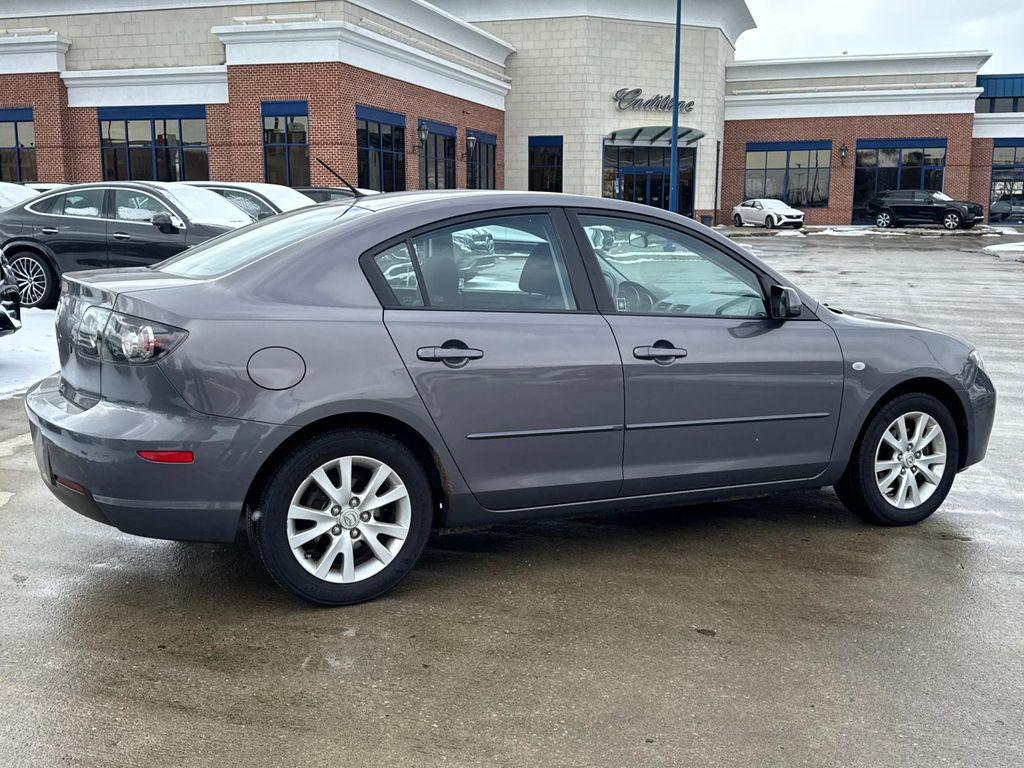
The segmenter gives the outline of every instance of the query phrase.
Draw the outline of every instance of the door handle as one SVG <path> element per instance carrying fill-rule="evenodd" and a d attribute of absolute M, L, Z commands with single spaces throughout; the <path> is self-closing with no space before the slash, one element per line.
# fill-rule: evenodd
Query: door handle
<path fill-rule="evenodd" d="M 57 228 L 49 227 L 45 227 L 40 230 L 42 234 L 52 235 L 53 234 L 58 234 L 59 230 Z"/>
<path fill-rule="evenodd" d="M 431 347 L 422 347 L 417 350 L 417 358 L 422 361 L 441 362 L 451 363 L 452 362 L 481 359 L 484 355 L 482 350 L 465 347 L 447 347 L 433 346 Z"/>
<path fill-rule="evenodd" d="M 672 362 L 676 359 L 686 357 L 688 353 L 686 349 L 674 347 L 670 342 L 661 340 L 650 346 L 639 346 L 634 348 L 633 353 L 634 357 L 639 360 L 652 360 L 660 364 L 668 364 Z"/>
<path fill-rule="evenodd" d="M 123 232 L 114 232 L 112 235 L 113 238 L 120 240 L 127 240 L 131 239 L 131 235 Z"/>

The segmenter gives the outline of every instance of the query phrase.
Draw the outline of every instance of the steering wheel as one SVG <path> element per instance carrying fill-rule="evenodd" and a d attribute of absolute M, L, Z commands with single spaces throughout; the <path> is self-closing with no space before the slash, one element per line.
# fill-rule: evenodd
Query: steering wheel
<path fill-rule="evenodd" d="M 657 301 L 653 294 L 640 284 L 630 281 L 624 281 L 618 284 L 615 294 L 616 306 L 620 311 L 635 312 L 647 312 L 653 309 Z"/>

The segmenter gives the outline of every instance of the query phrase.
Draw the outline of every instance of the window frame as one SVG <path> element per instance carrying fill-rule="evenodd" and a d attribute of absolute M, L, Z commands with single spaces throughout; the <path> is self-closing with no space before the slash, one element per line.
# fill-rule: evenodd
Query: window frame
<path fill-rule="evenodd" d="M 406 115 L 361 104 L 355 106 L 355 138 L 357 169 L 357 186 L 361 188 L 374 189 L 383 193 L 405 191 L 408 187 L 407 181 L 408 169 L 408 155 L 406 147 Z M 381 133 L 384 125 L 390 126 L 392 133 L 392 148 L 387 150 L 380 146 L 374 148 L 370 141 L 370 125 L 376 126 L 377 133 Z M 395 189 L 383 189 L 384 167 L 385 161 L 390 162 Z M 372 152 L 378 153 L 377 162 L 377 173 L 380 180 L 379 188 L 371 183 L 370 161 Z M 359 122 L 366 123 L 366 144 L 361 144 L 359 140 Z M 395 148 L 394 133 L 395 128 L 401 129 L 402 135 L 400 147 Z M 365 156 L 368 177 L 364 179 L 361 174 L 363 152 Z M 400 165 L 401 174 L 395 173 Z"/>
<path fill-rule="evenodd" d="M 791 207 L 798 208 L 829 208 L 831 203 L 831 192 L 833 149 L 832 140 L 813 140 L 811 141 L 776 142 L 748 142 L 745 147 L 743 187 L 744 195 L 749 199 L 779 199 Z M 818 203 L 813 202 L 803 203 L 790 201 L 790 182 L 793 171 L 806 171 L 808 175 L 803 192 L 808 193 L 816 186 L 812 181 L 811 170 L 818 174 L 823 170 L 828 171 L 828 183 L 825 189 L 825 201 Z M 770 198 L 767 194 L 767 179 L 770 172 L 783 170 L 782 191 L 778 198 Z M 815 153 L 815 164 L 801 169 L 792 167 L 792 155 L 801 152 Z M 748 179 L 752 173 L 758 175 L 762 181 L 759 195 L 748 196 Z M 785 153 L 785 161 L 783 167 L 774 167 L 768 164 L 769 156 L 775 153 Z M 762 154 L 766 157 L 763 165 L 750 166 L 748 161 L 751 154 Z M 817 164 L 818 152 L 828 152 L 828 164 L 824 166 Z"/>
<path fill-rule="evenodd" d="M 0 146 L 0 150 L 8 150 L 14 152 L 16 179 L 0 179 L 8 183 L 29 183 L 38 181 L 38 161 L 34 112 L 32 108 L 17 108 L 15 109 L 0 109 L 0 123 L 8 123 L 12 125 L 14 144 L 9 146 Z M 19 132 L 19 125 L 32 124 L 32 146 L 23 146 L 20 141 Z M 32 153 L 32 165 L 35 169 L 35 173 L 32 178 L 26 178 L 22 153 Z"/>
<path fill-rule="evenodd" d="M 675 321 L 698 320 L 718 320 L 731 323 L 744 322 L 762 322 L 773 323 L 820 320 L 804 301 L 801 316 L 782 320 L 741 316 L 678 314 L 651 312 L 626 312 L 618 310 L 603 278 L 599 263 L 580 220 L 581 216 L 596 216 L 642 222 L 663 228 L 698 241 L 753 273 L 758 281 L 767 312 L 770 305 L 769 293 L 771 285 L 776 284 L 786 287 L 794 287 L 789 283 L 766 272 L 763 268 L 749 260 L 745 254 L 732 252 L 702 233 L 688 229 L 654 216 L 611 209 L 581 207 L 565 209 L 575 237 L 601 314 L 610 316 L 658 318 Z"/>
<path fill-rule="evenodd" d="M 457 188 L 457 131 L 456 126 L 420 118 L 417 122 L 417 133 L 422 126 L 427 128 L 427 139 L 419 147 L 419 190 L 448 190 Z M 428 184 L 429 175 L 428 168 L 432 162 L 435 181 L 434 187 Z M 444 174 L 444 186 L 435 186 L 441 170 Z M 437 152 L 437 144 L 441 143 L 441 153 Z M 451 152 L 450 158 L 448 152 L 450 146 Z"/>
<path fill-rule="evenodd" d="M 497 135 L 471 129 L 467 131 L 467 136 L 476 136 L 477 142 L 472 155 L 466 154 L 466 189 L 492 190 L 497 189 L 496 169 L 497 165 Z M 480 180 L 481 171 L 485 177 L 485 183 L 481 185 Z"/>
<path fill-rule="evenodd" d="M 564 186 L 564 135 L 537 135 L 528 137 L 527 178 L 529 191 L 562 193 Z M 557 189 L 546 189 L 535 188 L 532 183 L 533 172 L 535 169 L 544 170 L 557 170 Z M 558 150 L 557 161 L 549 164 L 533 163 L 532 158 L 532 149 L 557 148 Z"/>
<path fill-rule="evenodd" d="M 519 314 L 599 314 L 597 302 L 584 260 L 566 213 L 562 207 L 524 207 L 508 207 L 475 212 L 433 222 L 399 234 L 377 244 L 360 255 L 359 265 L 384 310 Z M 412 241 L 424 235 L 464 224 L 468 227 L 490 223 L 496 220 L 525 215 L 548 215 L 569 279 L 569 286 L 576 305 L 575 309 L 484 309 L 431 306 Z M 421 295 L 422 306 L 403 305 L 399 302 L 386 279 L 374 261 L 375 257 L 403 243 L 411 254 Z"/>
<path fill-rule="evenodd" d="M 182 105 L 178 106 L 124 107 L 98 108 L 97 115 L 101 174 L 103 182 L 162 181 L 158 178 L 159 158 L 161 150 L 175 150 L 175 165 L 177 177 L 168 181 L 209 181 L 209 137 L 205 105 Z M 136 149 L 148 148 L 150 178 L 132 178 L 131 144 L 128 133 L 129 122 L 149 122 L 149 141 L 147 147 L 135 145 Z M 185 150 L 204 150 L 206 158 L 206 174 L 204 178 L 189 178 L 185 172 Z M 204 144 L 184 143 L 183 121 L 199 120 L 203 122 L 206 139 Z M 105 161 L 108 151 L 112 151 L 116 162 L 118 152 L 124 151 L 125 178 L 107 177 Z M 157 122 L 171 122 L 177 125 L 177 142 L 174 146 L 157 143 Z M 125 137 L 123 141 L 115 142 L 104 137 L 105 124 L 123 124 Z"/>
<path fill-rule="evenodd" d="M 284 147 L 284 172 L 285 186 L 292 188 L 299 186 L 309 186 L 312 179 L 310 146 L 311 121 L 309 117 L 308 100 L 272 100 L 260 102 L 260 127 L 263 150 L 264 183 L 277 183 L 269 180 L 268 148 Z M 292 147 L 302 147 L 306 148 L 307 178 L 305 182 L 292 182 L 291 155 Z M 269 118 L 285 118 L 284 142 L 267 142 L 265 120 Z M 305 142 L 291 142 L 288 126 L 292 117 L 304 117 L 306 121 Z"/>

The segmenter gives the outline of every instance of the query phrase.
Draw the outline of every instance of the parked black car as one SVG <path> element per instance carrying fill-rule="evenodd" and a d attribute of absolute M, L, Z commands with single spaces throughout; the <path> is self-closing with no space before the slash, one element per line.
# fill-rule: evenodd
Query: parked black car
<path fill-rule="evenodd" d="M 259 220 L 284 212 L 314 205 L 315 201 L 310 197 L 289 187 L 277 184 L 240 182 L 196 181 L 189 184 L 216 192 L 254 219 Z"/>
<path fill-rule="evenodd" d="M 992 201 L 989 213 L 990 223 L 1005 223 L 1024 224 L 1024 196 L 1018 195 L 1005 194 Z"/>
<path fill-rule="evenodd" d="M 948 230 L 968 229 L 983 220 L 983 206 L 977 203 L 964 201 L 956 201 L 941 192 L 914 190 L 893 190 L 880 193 L 868 201 L 866 210 L 879 228 L 885 228 L 913 224 L 937 224 Z"/>
<path fill-rule="evenodd" d="M 73 186 L 38 196 L 0 212 L 0 247 L 6 253 L 12 275 L 20 293 L 22 307 L 47 307 L 55 305 L 59 288 L 59 276 L 66 271 L 112 267 L 140 266 L 159 262 L 191 246 L 251 222 L 252 218 L 217 193 L 179 182 L 106 182 Z"/>
<path fill-rule="evenodd" d="M 21 325 L 20 296 L 18 288 L 14 281 L 9 264 L 4 254 L 0 250 L 0 337 L 9 335 L 20 329 Z"/>
<path fill-rule="evenodd" d="M 317 203 L 351 199 L 356 197 L 350 189 L 342 187 L 319 187 L 307 186 L 305 187 L 295 187 L 294 189 L 311 198 Z M 358 192 L 363 195 L 375 195 L 380 193 L 374 190 L 356 188 Z"/>

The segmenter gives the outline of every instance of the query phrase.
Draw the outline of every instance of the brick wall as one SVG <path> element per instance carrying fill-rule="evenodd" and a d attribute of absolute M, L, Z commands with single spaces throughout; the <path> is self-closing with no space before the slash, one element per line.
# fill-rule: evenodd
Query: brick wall
<path fill-rule="evenodd" d="M 873 116 L 726 121 L 724 135 L 722 173 L 721 221 L 728 221 L 733 207 L 743 200 L 746 143 L 751 142 L 832 140 L 832 156 L 829 206 L 825 208 L 806 208 L 807 224 L 849 224 L 852 217 L 855 154 L 857 139 L 942 137 L 948 139 L 944 185 L 945 193 L 957 199 L 966 199 L 972 195 L 973 143 L 973 114 L 937 115 Z M 840 160 L 840 147 L 845 144 L 849 150 L 845 163 Z M 990 151 L 987 158 L 978 158 L 979 165 L 991 162 Z"/>
<path fill-rule="evenodd" d="M 66 141 L 68 115 L 66 90 L 58 73 L 33 73 L 29 74 L 0 74 L 0 108 L 32 108 L 35 131 L 36 153 L 38 181 L 63 181 L 68 177 L 67 164 L 69 157 Z"/>
<path fill-rule="evenodd" d="M 334 186 L 338 181 L 315 161 L 319 157 L 353 183 L 358 183 L 355 137 L 355 109 L 357 103 L 406 115 L 407 189 L 419 189 L 417 121 L 422 118 L 456 126 L 456 185 L 461 188 L 466 185 L 465 142 L 467 128 L 496 134 L 499 138 L 496 156 L 496 187 L 504 186 L 504 112 L 344 64 L 330 63 L 229 66 L 228 71 L 229 103 L 226 107 L 227 126 L 218 110 L 209 107 L 207 116 L 211 150 L 211 177 L 244 181 L 262 181 L 264 177 L 260 105 L 267 100 L 307 100 L 309 109 L 309 135 L 312 184 Z M 215 159 L 214 130 L 219 138 Z M 221 141 L 227 140 L 227 155 Z M 211 122 L 211 112 L 217 112 L 216 118 Z"/>
<path fill-rule="evenodd" d="M 993 139 L 972 139 L 972 161 L 970 173 L 969 200 L 983 204 L 986 218 L 990 201 L 993 149 Z"/>

